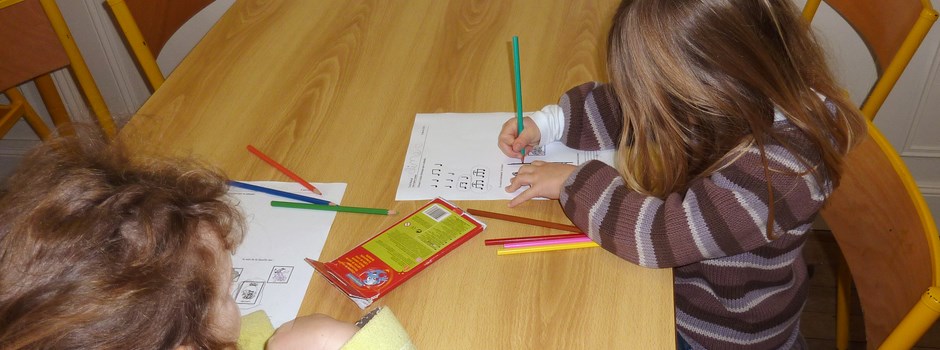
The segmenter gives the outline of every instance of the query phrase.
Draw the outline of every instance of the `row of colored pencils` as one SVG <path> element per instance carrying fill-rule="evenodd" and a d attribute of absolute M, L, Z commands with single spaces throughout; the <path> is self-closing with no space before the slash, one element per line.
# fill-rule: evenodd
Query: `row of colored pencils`
<path fill-rule="evenodd" d="M 494 239 L 486 240 L 485 245 L 504 245 L 496 251 L 498 255 L 503 255 L 595 247 L 599 246 L 583 233 L 573 233 L 571 234 Z M 343 206 L 321 199 L 302 195 L 237 181 L 229 181 L 231 186 L 255 191 L 299 201 L 305 203 L 277 201 L 271 201 L 271 206 L 275 207 L 343 212 L 384 215 L 396 215 L 394 210 L 370 208 Z M 573 232 L 580 231 L 576 226 L 556 223 L 473 209 L 467 209 L 468 213 L 478 216 Z M 317 188 L 249 144 L 248 150 L 306 188 L 317 194 L 322 194 Z"/>
<path fill-rule="evenodd" d="M 326 200 L 297 194 L 242 182 L 234 181 L 229 181 L 230 186 L 268 194 L 284 198 L 296 200 L 304 203 L 276 201 L 271 201 L 271 206 L 276 207 L 317 210 L 383 215 L 395 215 L 397 212 L 393 210 L 372 208 L 341 206 Z M 312 192 L 322 196 L 321 191 L 284 166 L 280 164 L 251 145 L 247 146 L 248 151 L 255 155 L 287 176 Z"/>
<path fill-rule="evenodd" d="M 504 243 L 502 248 L 497 249 L 497 255 L 505 255 L 551 251 L 598 247 L 599 245 L 594 242 L 584 234 L 577 234 L 581 237 L 556 238 L 563 235 L 540 236 L 539 239 L 532 239 L 529 236 L 525 241 Z"/>
<path fill-rule="evenodd" d="M 502 248 L 497 249 L 497 255 L 505 255 L 563 250 L 595 247 L 599 246 L 583 233 L 572 233 L 568 234 L 491 239 L 483 241 L 485 245 L 502 245 Z M 496 213 L 474 209 L 468 209 L 467 212 L 473 215 L 543 227 L 578 232 L 579 230 L 576 226 L 560 224 L 551 222 Z"/>

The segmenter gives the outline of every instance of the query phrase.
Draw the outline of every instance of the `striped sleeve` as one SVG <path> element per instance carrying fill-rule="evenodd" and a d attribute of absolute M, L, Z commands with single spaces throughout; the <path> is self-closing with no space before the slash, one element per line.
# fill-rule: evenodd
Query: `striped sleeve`
<path fill-rule="evenodd" d="M 619 143 L 619 139 L 623 125 L 623 118 L 619 104 L 613 91 L 609 85 L 595 82 L 590 82 L 575 87 L 568 91 L 561 97 L 559 104 L 565 115 L 565 126 L 561 141 L 567 146 L 575 149 L 586 150 L 615 149 Z"/>
<path fill-rule="evenodd" d="M 685 192 L 671 194 L 664 199 L 641 194 L 627 188 L 616 169 L 598 161 L 591 161 L 583 164 L 567 179 L 560 197 L 562 207 L 571 220 L 601 246 L 624 259 L 646 267 L 676 267 L 708 259 L 745 253 L 770 242 L 766 233 L 768 217 L 768 190 L 759 152 L 752 148 L 728 166 L 707 177 L 694 180 Z M 811 174 L 797 175 L 793 173 L 806 173 L 794 156 L 782 147 L 767 146 L 767 151 L 771 169 L 785 169 L 771 172 L 770 179 L 774 193 L 775 237 L 785 233 L 802 233 L 811 225 L 828 192 L 819 188 Z"/>

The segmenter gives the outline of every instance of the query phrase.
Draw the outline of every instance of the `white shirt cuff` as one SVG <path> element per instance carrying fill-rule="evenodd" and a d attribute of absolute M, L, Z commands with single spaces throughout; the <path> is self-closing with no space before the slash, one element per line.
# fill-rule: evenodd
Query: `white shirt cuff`
<path fill-rule="evenodd" d="M 541 136 L 539 145 L 544 145 L 561 140 L 565 125 L 565 119 L 563 109 L 558 105 L 547 105 L 539 111 L 533 113 L 530 117 L 535 123 L 539 129 Z"/>

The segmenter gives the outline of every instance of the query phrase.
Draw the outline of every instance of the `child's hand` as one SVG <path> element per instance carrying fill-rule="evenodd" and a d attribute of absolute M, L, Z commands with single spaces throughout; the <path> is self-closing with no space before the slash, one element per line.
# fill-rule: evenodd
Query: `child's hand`
<path fill-rule="evenodd" d="M 516 118 L 509 119 L 504 124 L 498 138 L 498 145 L 501 151 L 508 156 L 514 158 L 522 158 L 521 150 L 525 149 L 530 149 L 538 144 L 540 140 L 540 132 L 534 121 L 528 117 L 523 118 L 524 129 L 521 135 L 518 135 L 518 124 Z"/>
<path fill-rule="evenodd" d="M 514 192 L 524 185 L 530 187 L 510 201 L 509 207 L 513 207 L 523 202 L 536 197 L 544 197 L 550 199 L 558 199 L 564 182 L 574 171 L 576 167 L 568 164 L 550 163 L 542 161 L 534 161 L 529 165 L 525 165 L 520 168 L 516 176 L 510 180 L 510 184 L 506 189 L 507 192 Z"/>
<path fill-rule="evenodd" d="M 267 342 L 266 350 L 289 350 L 334 349 L 339 349 L 360 329 L 352 324 L 339 321 L 322 314 L 305 315 L 282 325 Z"/>

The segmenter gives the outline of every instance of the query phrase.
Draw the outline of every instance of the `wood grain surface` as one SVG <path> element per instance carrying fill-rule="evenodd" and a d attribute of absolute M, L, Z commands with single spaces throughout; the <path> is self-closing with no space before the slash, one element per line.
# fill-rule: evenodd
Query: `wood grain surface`
<path fill-rule="evenodd" d="M 193 156 L 219 167 L 235 180 L 290 180 L 245 150 L 250 143 L 312 182 L 348 182 L 343 205 L 390 208 L 406 214 L 424 202 L 394 202 L 415 113 L 514 111 L 510 37 L 520 37 L 524 109 L 531 112 L 554 102 L 569 88 L 589 80 L 605 80 L 606 35 L 617 0 L 556 1 L 532 0 L 519 1 L 421 0 L 417 1 L 237 1 L 123 130 L 120 136 L 138 150 L 173 156 Z M 392 308 L 420 349 L 674 349 L 675 336 L 671 269 L 641 269 L 599 248 L 500 257 L 482 242 L 487 238 L 565 233 L 544 228 L 486 219 L 487 229 L 377 302 Z M 338 214 L 320 259 L 331 260 L 400 219 L 394 216 Z M 324 313 L 345 321 L 356 321 L 364 312 L 315 274 L 299 314 Z M 531 201 L 511 210 L 505 201 L 456 201 L 459 206 L 559 222 L 570 223 L 556 201 Z M 496 147 L 497 130 L 493 130 L 493 142 L 469 147 Z"/>

